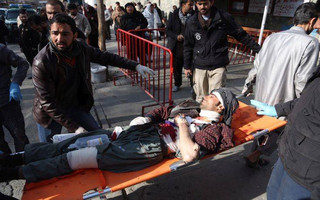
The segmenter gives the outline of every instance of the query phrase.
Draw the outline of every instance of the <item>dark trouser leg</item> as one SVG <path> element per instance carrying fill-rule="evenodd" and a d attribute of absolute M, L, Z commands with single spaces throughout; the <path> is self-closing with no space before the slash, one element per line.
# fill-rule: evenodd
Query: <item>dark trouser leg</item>
<path fill-rule="evenodd" d="M 35 182 L 60 176 L 68 174 L 72 172 L 73 171 L 69 166 L 66 154 L 62 154 L 54 157 L 29 163 L 23 166 L 22 169 L 23 175 L 27 182 Z"/>
<path fill-rule="evenodd" d="M 3 153 L 8 153 L 8 154 L 12 153 L 10 148 L 9 148 L 8 144 L 5 140 L 5 136 L 3 128 L 1 122 L 0 124 L 0 151 L 5 152 Z"/>
<path fill-rule="evenodd" d="M 174 78 L 174 83 L 176 87 L 177 85 L 179 88 L 182 84 L 182 76 L 183 62 L 183 58 L 175 57 L 174 56 L 173 62 Z"/>
<path fill-rule="evenodd" d="M 109 40 L 111 39 L 110 27 L 110 23 L 108 20 L 106 23 L 106 39 Z"/>
<path fill-rule="evenodd" d="M 23 175 L 28 182 L 34 182 L 59 176 L 67 174 L 72 172 L 71 168 L 70 168 L 67 160 L 66 153 L 61 154 L 61 150 L 56 144 L 44 143 L 36 143 L 34 144 L 30 144 L 25 147 L 24 161 L 27 164 L 23 166 Z"/>
<path fill-rule="evenodd" d="M 26 144 L 29 144 L 29 141 L 25 133 L 25 125 L 24 118 L 21 111 L 20 102 L 17 102 L 13 100 L 1 108 L 0 113 L 0 118 L 3 124 L 9 131 L 14 140 L 15 148 L 16 152 L 18 152 L 23 151 Z"/>

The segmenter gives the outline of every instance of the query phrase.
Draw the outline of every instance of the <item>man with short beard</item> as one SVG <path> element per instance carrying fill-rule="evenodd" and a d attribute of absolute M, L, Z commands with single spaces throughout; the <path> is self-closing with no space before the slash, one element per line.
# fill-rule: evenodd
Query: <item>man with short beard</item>
<path fill-rule="evenodd" d="M 83 15 L 78 12 L 78 8 L 75 4 L 71 3 L 68 5 L 68 9 L 70 13 L 69 15 L 73 18 L 76 24 L 77 28 L 81 30 L 84 34 L 87 39 L 91 31 L 91 27 L 89 22 L 87 18 Z"/>
<path fill-rule="evenodd" d="M 255 52 L 259 51 L 261 47 L 238 25 L 230 14 L 214 6 L 214 0 L 195 0 L 199 12 L 191 17 L 187 22 L 184 40 L 184 67 L 186 76 L 193 75 L 193 87 L 196 94 L 196 99 L 199 103 L 204 95 L 205 97 L 213 89 L 224 87 L 226 80 L 226 67 L 229 63 L 228 50 L 228 44 L 227 35 L 232 36 Z M 194 66 L 194 71 L 191 70 Z"/>
<path fill-rule="evenodd" d="M 103 52 L 97 49 L 87 45 L 82 41 L 77 41 L 76 25 L 73 19 L 67 15 L 63 14 L 56 14 L 51 21 L 49 44 L 44 47 L 38 54 L 34 60 L 32 73 L 33 77 L 33 81 L 36 91 L 34 102 L 33 115 L 37 123 L 40 142 L 49 142 L 52 135 L 61 133 L 62 126 L 66 128 L 69 133 L 89 131 L 100 129 L 100 128 L 90 112 L 94 102 L 91 82 L 90 69 L 90 61 L 105 66 L 111 65 L 136 71 L 146 78 L 147 74 L 154 75 L 154 71 L 133 61 L 131 61 L 117 55 L 107 52 Z"/>
<path fill-rule="evenodd" d="M 46 11 L 46 15 L 49 22 L 51 21 L 55 14 L 60 13 L 65 13 L 65 7 L 63 3 L 61 1 L 57 0 L 48 0 L 45 7 Z M 86 36 L 84 34 L 81 30 L 77 28 L 77 38 L 81 39 L 86 40 Z"/>

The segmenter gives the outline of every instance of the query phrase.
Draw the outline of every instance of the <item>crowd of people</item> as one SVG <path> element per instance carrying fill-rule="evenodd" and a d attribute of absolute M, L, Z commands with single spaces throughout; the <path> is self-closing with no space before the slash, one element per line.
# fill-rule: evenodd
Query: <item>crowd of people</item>
<path fill-rule="evenodd" d="M 228 41 L 226 36 L 232 36 L 252 50 L 257 56 L 245 82 L 242 93 L 246 96 L 255 93 L 252 105 L 259 110 L 258 114 L 279 118 L 288 122 L 286 127 L 259 138 L 254 143 L 252 153 L 244 158 L 248 167 L 260 168 L 270 162 L 261 155 L 269 155 L 279 148 L 279 158 L 273 170 L 267 189 L 267 199 L 320 199 L 320 137 L 318 131 L 320 126 L 318 97 L 320 71 L 318 66 L 319 48 L 319 41 L 309 34 L 315 29 L 320 29 L 320 0 L 316 3 L 302 3 L 294 13 L 292 29 L 270 35 L 261 46 L 235 21 L 231 14 L 216 7 L 213 0 L 181 0 L 179 7 L 174 6 L 166 22 L 163 11 L 154 3 L 148 3 L 144 6 L 140 3 L 128 2 L 123 8 L 118 1 L 115 8 L 104 5 L 104 12 L 106 27 L 105 40 L 112 40 L 110 26 L 114 26 L 115 34 L 120 27 L 124 31 L 166 27 L 167 47 L 173 52 L 174 83 L 173 92 L 178 92 L 182 84 L 183 74 L 190 78 L 195 96 L 194 101 L 188 100 L 176 106 L 162 107 L 149 112 L 146 116 L 135 118 L 116 135 L 112 129 L 102 130 L 90 112 L 94 102 L 90 73 L 90 62 L 106 66 L 110 65 L 136 71 L 144 77 L 156 74 L 153 70 L 140 64 L 133 59 L 129 60 L 106 51 L 100 51 L 98 44 L 98 19 L 96 6 L 81 6 L 71 3 L 65 6 L 60 0 L 48 0 L 43 11 L 37 15 L 29 16 L 25 9 L 19 11 L 19 46 L 26 59 L 21 58 L 7 47 L 3 36 L 8 34 L 0 19 L 0 106 L 0 182 L 15 179 L 26 179 L 29 183 L 67 174 L 77 169 L 94 168 L 116 172 L 123 172 L 139 170 L 159 162 L 170 155 L 174 155 L 186 162 L 191 162 L 211 153 L 234 147 L 231 123 L 238 106 L 238 102 L 234 94 L 226 87 L 226 68 L 229 63 Z M 33 106 L 33 116 L 37 124 L 40 143 L 30 144 L 25 132 L 24 121 L 20 106 L 21 94 L 20 88 L 30 65 L 32 69 L 32 80 L 36 91 Z M 96 146 L 75 147 L 75 142 L 80 139 L 107 134 L 107 141 Z M 60 134 L 63 127 L 69 132 L 78 134 L 57 144 L 52 144 L 52 136 Z M 4 131 L 2 126 L 6 127 L 14 140 L 15 152 L 21 153 L 13 154 L 4 138 Z M 13 76 L 11 66 L 18 68 Z M 142 32 L 136 32 L 137 36 L 146 37 Z"/>

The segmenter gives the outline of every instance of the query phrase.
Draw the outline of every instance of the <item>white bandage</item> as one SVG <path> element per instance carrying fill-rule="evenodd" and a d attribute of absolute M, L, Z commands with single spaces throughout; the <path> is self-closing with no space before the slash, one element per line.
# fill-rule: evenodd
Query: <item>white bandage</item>
<path fill-rule="evenodd" d="M 130 126 L 138 125 L 142 125 L 150 122 L 150 118 L 146 117 L 137 117 L 131 121 L 129 125 Z"/>
<path fill-rule="evenodd" d="M 67 157 L 68 163 L 71 169 L 74 170 L 88 168 L 98 168 L 97 157 L 97 149 L 94 147 L 87 147 L 89 148 L 84 148 L 77 150 L 68 152 L 67 155 Z"/>

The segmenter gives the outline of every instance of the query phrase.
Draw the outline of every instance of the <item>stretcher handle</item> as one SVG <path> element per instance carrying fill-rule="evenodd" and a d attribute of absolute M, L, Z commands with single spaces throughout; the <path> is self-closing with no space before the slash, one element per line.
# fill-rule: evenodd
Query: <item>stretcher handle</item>
<path fill-rule="evenodd" d="M 256 133 L 249 135 L 246 137 L 245 136 L 245 141 L 249 141 L 259 137 L 263 135 L 265 135 L 269 133 L 271 131 L 269 129 L 265 129 L 261 131 L 259 131 Z"/>
<path fill-rule="evenodd" d="M 106 187 L 105 189 L 97 191 L 98 192 L 94 192 L 89 194 L 84 194 L 83 196 L 83 200 L 88 200 L 92 198 L 97 197 L 101 195 L 107 194 L 112 192 L 111 189 L 112 188 Z"/>

